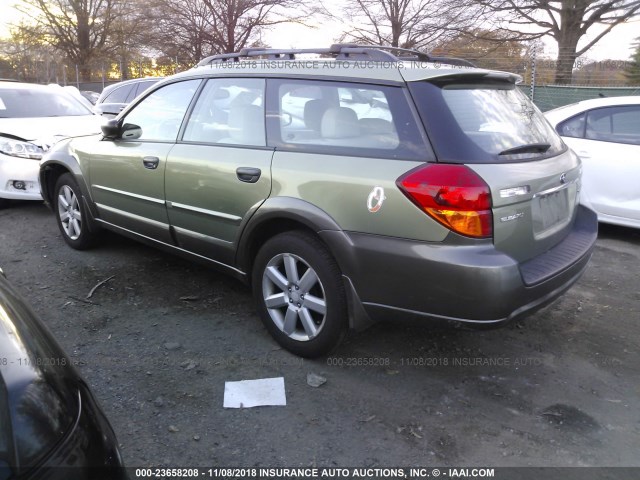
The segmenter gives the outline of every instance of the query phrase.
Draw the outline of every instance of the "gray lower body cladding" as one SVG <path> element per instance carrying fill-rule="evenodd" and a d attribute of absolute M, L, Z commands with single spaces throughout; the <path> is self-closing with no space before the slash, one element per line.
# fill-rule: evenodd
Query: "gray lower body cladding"
<path fill-rule="evenodd" d="M 320 233 L 332 250 L 345 275 L 349 278 L 364 309 L 373 321 L 420 317 L 476 323 L 500 323 L 525 315 L 553 301 L 578 280 L 586 268 L 597 238 L 597 222 L 594 212 L 579 206 L 572 231 L 565 239 L 548 252 L 540 256 L 540 268 L 544 268 L 544 275 L 539 276 L 537 283 L 531 284 L 531 270 L 535 269 L 537 258 L 521 264 L 498 250 L 489 242 L 472 245 L 451 245 L 364 234 L 326 231 Z M 576 243 L 576 236 L 580 237 L 580 242 Z"/>

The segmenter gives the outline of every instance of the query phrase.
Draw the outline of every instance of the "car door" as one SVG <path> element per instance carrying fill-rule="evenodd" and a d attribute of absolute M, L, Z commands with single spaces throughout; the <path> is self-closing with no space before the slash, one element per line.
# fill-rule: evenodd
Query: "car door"
<path fill-rule="evenodd" d="M 81 143 L 76 153 L 86 165 L 92 196 L 101 217 L 104 221 L 163 242 L 172 243 L 164 198 L 164 179 L 167 157 L 175 142 L 187 109 L 201 81 L 197 79 L 171 83 L 153 92 L 139 103 L 121 119 L 124 132 L 121 138 L 93 143 L 84 151 Z"/>
<path fill-rule="evenodd" d="M 252 78 L 218 78 L 208 80 L 197 100 L 186 124 L 182 138 L 171 151 L 167 161 L 165 186 L 168 217 L 179 245 L 192 252 L 227 263 L 231 263 L 242 220 L 256 210 L 269 195 L 271 188 L 271 162 L 274 149 L 266 147 L 264 108 L 265 80 Z"/>
<path fill-rule="evenodd" d="M 600 214 L 636 220 L 640 220 L 640 196 L 638 192 L 637 180 L 640 176 L 640 105 L 629 105 L 592 109 L 560 124 L 559 131 L 563 134 L 576 135 L 563 137 L 565 141 L 580 157 L 583 163 L 583 178 L 581 195 L 584 201 L 590 205 Z"/>

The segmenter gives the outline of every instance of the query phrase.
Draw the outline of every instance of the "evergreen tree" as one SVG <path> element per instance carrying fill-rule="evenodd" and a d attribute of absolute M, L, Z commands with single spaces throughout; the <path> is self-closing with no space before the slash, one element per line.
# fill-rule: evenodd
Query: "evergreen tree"
<path fill-rule="evenodd" d="M 632 55 L 629 63 L 625 69 L 624 75 L 626 79 L 627 84 L 636 86 L 640 85 L 640 37 L 638 37 L 635 51 Z"/>

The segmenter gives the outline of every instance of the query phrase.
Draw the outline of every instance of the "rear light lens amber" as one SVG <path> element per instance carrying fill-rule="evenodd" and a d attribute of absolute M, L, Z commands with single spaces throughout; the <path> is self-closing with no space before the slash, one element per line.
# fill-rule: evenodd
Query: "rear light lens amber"
<path fill-rule="evenodd" d="M 435 220 L 456 233 L 475 238 L 491 238 L 493 234 L 493 228 L 491 204 L 491 193 L 489 187 L 479 175 L 465 165 L 441 164 L 429 164 L 413 170 L 399 178 L 396 183 L 402 192 L 414 203 Z"/>

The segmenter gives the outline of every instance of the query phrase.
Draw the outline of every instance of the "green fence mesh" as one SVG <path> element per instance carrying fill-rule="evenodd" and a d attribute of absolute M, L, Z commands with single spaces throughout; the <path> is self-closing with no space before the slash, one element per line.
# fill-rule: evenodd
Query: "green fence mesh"
<path fill-rule="evenodd" d="M 562 106 L 584 100 L 595 98 L 604 97 L 625 96 L 640 95 L 640 86 L 636 87 L 591 87 L 569 86 L 535 86 L 533 96 L 533 100 L 540 110 L 545 111 Z M 531 93 L 531 87 L 528 85 L 520 85 L 520 87 L 529 97 Z"/>

